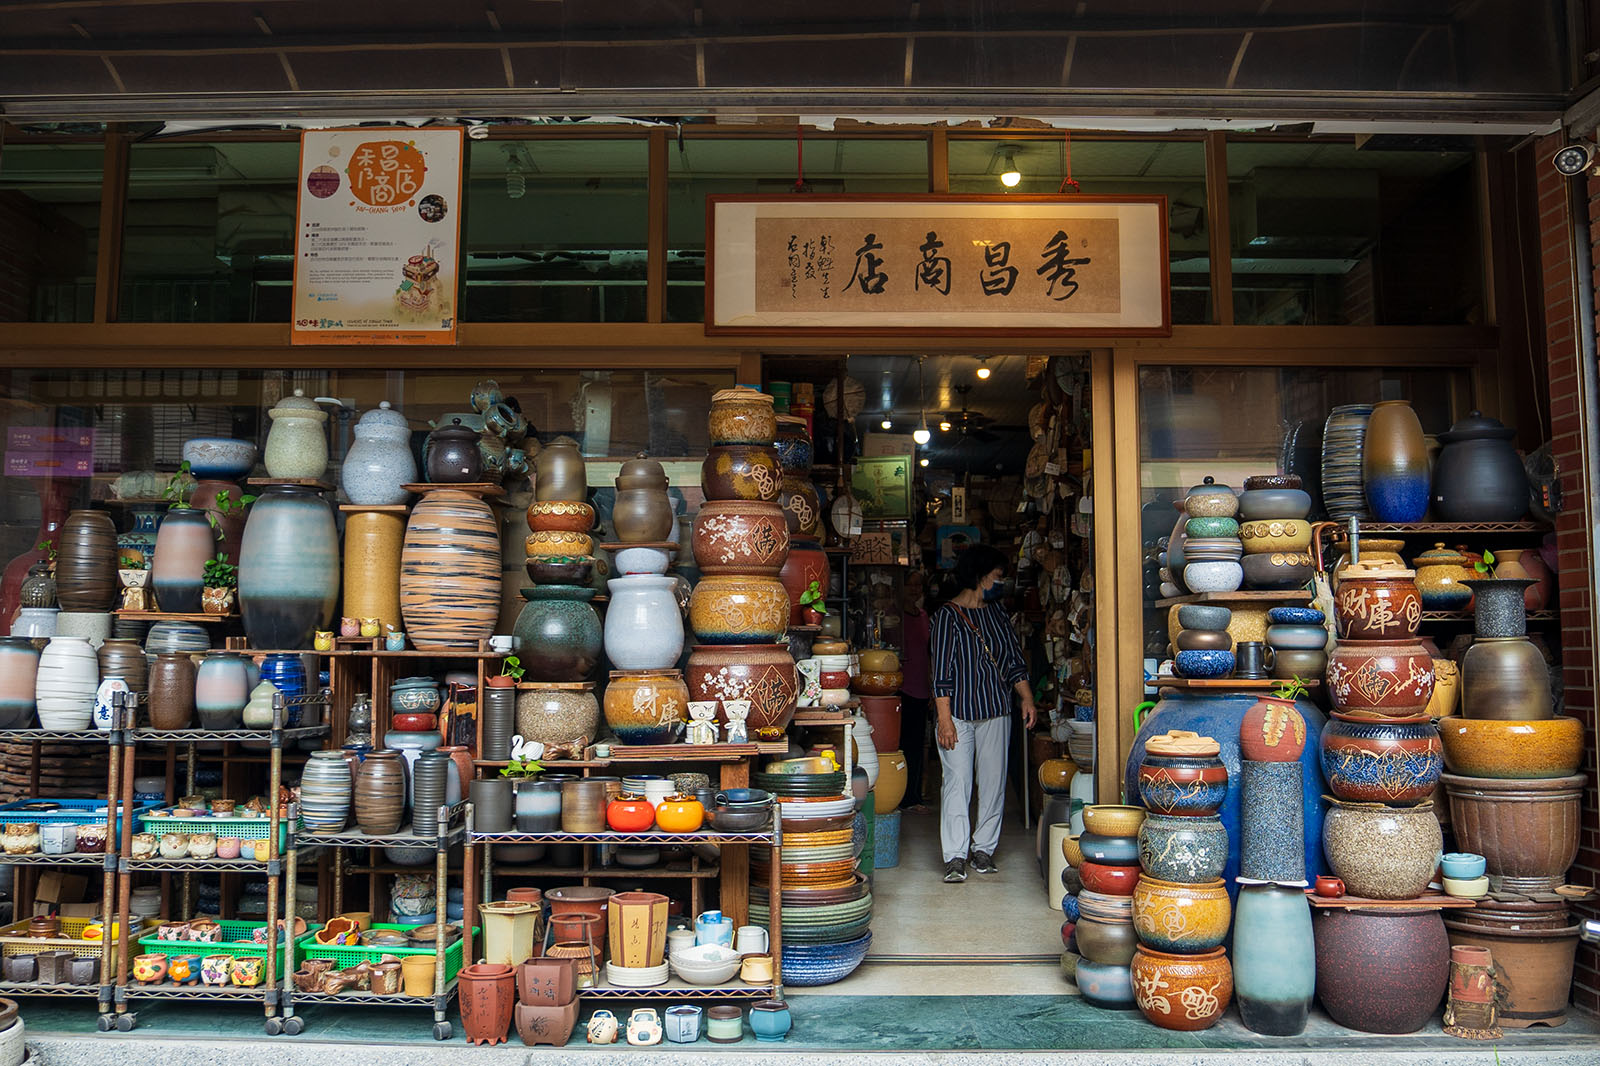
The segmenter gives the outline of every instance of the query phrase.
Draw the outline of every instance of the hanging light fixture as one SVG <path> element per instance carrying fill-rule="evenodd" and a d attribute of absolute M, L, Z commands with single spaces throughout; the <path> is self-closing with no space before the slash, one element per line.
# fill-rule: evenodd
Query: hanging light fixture
<path fill-rule="evenodd" d="M 928 457 L 924 457 L 919 460 L 919 465 L 922 467 L 927 467 L 930 465 L 930 461 Z"/>
<path fill-rule="evenodd" d="M 1022 175 L 1015 161 L 1015 153 L 1017 149 L 1013 146 L 1005 146 L 1000 180 L 1003 186 L 1007 188 L 1016 188 L 1020 183 Z"/>
<path fill-rule="evenodd" d="M 526 189 L 526 182 L 523 165 L 521 161 L 519 147 L 514 144 L 506 146 L 507 162 L 505 178 L 505 188 L 508 199 L 519 199 L 524 196 Z"/>
<path fill-rule="evenodd" d="M 931 438 L 926 416 L 923 386 L 923 366 L 926 356 L 919 356 L 918 370 L 919 374 L 919 403 L 920 423 L 917 429 L 912 434 L 914 442 L 919 446 L 928 444 Z"/>
<path fill-rule="evenodd" d="M 893 425 L 892 419 L 884 418 L 880 424 L 882 429 L 886 431 L 892 429 Z"/>
<path fill-rule="evenodd" d="M 987 363 L 987 357 L 979 357 L 979 365 L 976 371 L 977 378 L 981 380 L 988 380 L 992 372 Z"/>
<path fill-rule="evenodd" d="M 949 432 L 952 428 L 952 423 L 947 420 L 942 420 L 939 424 L 939 428 L 941 432 Z"/>

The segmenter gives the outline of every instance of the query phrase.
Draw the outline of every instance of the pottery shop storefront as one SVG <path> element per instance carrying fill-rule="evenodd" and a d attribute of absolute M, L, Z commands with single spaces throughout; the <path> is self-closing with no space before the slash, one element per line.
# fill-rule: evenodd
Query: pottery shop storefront
<path fill-rule="evenodd" d="M 1588 670 L 1591 626 L 1574 588 L 1589 583 L 1581 452 L 1552 355 L 1562 317 L 1525 301 L 1563 276 L 1525 210 L 1558 192 L 1535 148 L 1387 147 L 1348 137 L 1214 133 L 1077 135 L 908 127 L 804 134 L 806 177 L 852 194 L 1055 194 L 1070 175 L 1088 195 L 1162 198 L 1165 261 L 1139 279 L 1163 290 L 1164 335 L 1021 333 L 1001 322 L 958 333 L 708 332 L 706 197 L 758 194 L 797 176 L 793 129 L 596 124 L 493 130 L 466 144 L 453 344 L 361 346 L 290 342 L 301 149 L 293 132 L 202 134 L 8 130 L 0 186 L 5 231 L 31 249 L 5 277 L 4 617 L 112 646 L 158 636 L 174 659 L 243 634 L 248 649 L 328 651 L 328 732 L 302 748 L 411 747 L 410 732 L 467 755 L 457 793 L 485 800 L 513 755 L 490 726 L 491 676 L 518 671 L 554 717 L 587 700 L 590 729 L 547 738 L 545 785 L 521 788 L 504 831 L 443 862 L 443 883 L 417 880 L 436 854 L 414 841 L 358 858 L 305 857 L 292 895 L 307 922 L 366 910 L 410 924 L 462 922 L 485 903 L 484 936 L 528 891 L 641 884 L 689 922 L 718 907 L 781 940 L 777 978 L 820 984 L 874 959 L 871 932 L 916 924 L 911 905 L 872 915 L 901 886 L 937 879 L 935 865 L 864 870 L 852 839 L 854 802 L 832 770 L 807 765 L 788 783 L 766 765 L 834 743 L 855 716 L 810 708 L 811 735 L 755 735 L 751 751 L 696 762 L 676 735 L 650 774 L 700 775 L 679 788 L 750 787 L 777 793 L 820 882 L 787 860 L 776 891 L 768 840 L 663 855 L 660 840 L 589 841 L 615 829 L 559 771 L 645 789 L 647 764 L 613 760 L 638 724 L 605 690 L 639 680 L 600 669 L 672 671 L 652 642 L 657 625 L 714 647 L 740 644 L 667 594 L 645 597 L 633 640 L 610 639 L 603 542 L 677 551 L 677 573 L 711 579 L 689 517 L 736 502 L 744 489 L 702 478 L 706 456 L 767 447 L 718 421 L 713 398 L 739 384 L 757 386 L 834 443 L 835 466 L 862 460 L 873 432 L 908 434 L 921 479 L 1070 479 L 1084 550 L 1074 584 L 1093 590 L 1072 654 L 1087 667 L 1035 731 L 1097 810 L 1073 810 L 1056 836 L 1016 822 L 1002 907 L 1028 907 L 1041 931 L 1022 947 L 977 944 L 975 957 L 1060 955 L 1090 1003 L 1127 1006 L 1140 975 L 1231 985 L 1247 1028 L 1281 1034 L 1303 1026 L 1314 954 L 1324 1010 L 1342 1027 L 1385 1032 L 1416 1030 L 1443 1002 L 1452 946 L 1488 946 L 1505 967 L 1564 974 L 1587 903 L 1557 892 L 1594 817 Z M 499 543 L 489 575 L 483 557 L 461 560 L 479 595 L 416 614 L 404 591 L 352 586 L 370 552 L 396 555 L 417 510 L 365 492 L 363 469 L 394 485 L 446 483 L 446 459 L 463 458 L 487 497 L 434 529 Z M 276 595 L 244 562 L 274 484 L 319 491 L 344 531 L 326 550 L 318 626 L 332 647 L 262 642 L 249 613 Z M 176 923 L 198 913 L 266 922 L 284 886 L 194 855 L 193 894 L 152 866 L 111 891 L 24 874 L 27 900 L 91 919 L 117 907 Z M 128 760 L 141 804 L 245 803 L 268 790 L 270 758 L 243 746 L 202 753 L 191 779 L 183 750 L 155 745 Z M 162 573 L 158 519 L 186 502 L 229 544 L 243 603 L 219 616 L 165 609 L 185 593 Z M 1063 367 L 1081 372 L 1082 437 L 1066 465 L 975 470 L 961 440 L 1008 431 L 1036 444 L 1030 409 L 1066 410 Z M 74 759 L 71 738 L 13 738 L 6 749 L 5 800 L 105 795 L 103 767 Z M 1474 636 L 1517 645 L 1493 683 L 1515 689 L 1548 760 L 1495 736 L 1499 718 L 1444 682 L 1454 665 L 1470 679 Z M 960 524 L 1017 557 L 1037 550 L 1014 526 L 933 509 L 926 487 L 891 570 L 939 571 L 939 529 Z M 108 515 L 118 563 L 153 563 L 142 608 L 68 586 L 81 558 L 105 556 L 83 512 Z M 1463 506 L 1522 451 L 1534 486 L 1547 485 L 1543 444 L 1554 440 L 1564 498 L 1511 499 L 1491 515 Z M 426 642 L 433 622 L 513 635 L 551 602 L 582 604 L 512 649 L 474 646 L 461 663 Z M 1491 1011 L 1462 998 L 1462 1029 L 1559 1021 L 1568 995 L 1560 980 Z M 1520 621 L 1486 623 L 1455 587 L 1482 564 L 1500 580 L 1528 574 Z M 1350 626 L 1358 609 L 1310 584 L 1323 571 L 1402 619 L 1329 648 L 1328 625 Z M 1551 845 L 1539 856 L 1493 852 L 1491 813 L 1530 796 L 1549 818 L 1510 831 Z M 765 645 L 806 661 L 818 637 L 787 580 Z M 625 494 L 665 482 L 674 521 L 646 535 L 627 529 Z M 1182 810 L 1146 780 L 1183 770 L 1207 776 L 1213 802 Z M 1421 511 L 1374 510 L 1382 485 L 1433 470 Z M 787 521 L 790 548 L 844 577 L 850 547 L 825 531 L 810 549 Z M 1336 976 L 1402 975 L 1380 1017 Z M 1295 988 L 1262 987 L 1275 950 L 1243 929 L 1298 947 Z M 1240 736 L 1254 714 L 1300 746 L 1286 760 Z M 293 600 L 315 537 L 283 534 L 308 548 L 265 580 Z M 1478 852 L 1486 863 L 1442 870 L 1461 892 L 1431 890 L 1435 853 Z M 1164 936 L 1150 923 L 1191 906 L 1208 914 L 1194 935 Z M 1164 832 L 1192 862 L 1147 865 L 1141 843 Z M 1531 955 L 1505 929 L 1532 913 L 1552 931 Z M 731 575 L 773 593 L 773 566 L 744 558 Z M 663 959 L 614 958 L 613 993 Z M 725 973 L 733 1003 L 783 981 Z M 1276 711 L 1259 699 L 1296 676 L 1314 684 Z M 577 452 L 583 477 L 543 500 L 530 472 L 565 484 Z M 1362 782 L 1342 768 L 1366 760 L 1402 771 Z M 1383 703 L 1400 670 L 1428 693 Z M 280 780 L 304 789 L 301 750 L 284 756 Z M 1056 677 L 1062 661 L 1038 644 L 1031 674 Z M 1578 996 L 1592 1007 L 1593 954 L 1583 949 Z M 984 394 L 980 365 L 1014 384 L 1013 395 Z M 1334 875 L 1311 909 L 1292 885 Z M 813 484 L 819 505 L 840 497 L 836 470 Z M 812 382 L 816 409 L 782 390 Z M 1542 699 L 1534 657 L 1559 684 Z M 1007 145 L 1022 178 L 1000 185 Z M 1501 896 L 1474 904 L 1482 875 Z M 581 944 L 598 922 L 565 925 Z M 1404 946 L 1407 969 L 1378 964 Z"/>

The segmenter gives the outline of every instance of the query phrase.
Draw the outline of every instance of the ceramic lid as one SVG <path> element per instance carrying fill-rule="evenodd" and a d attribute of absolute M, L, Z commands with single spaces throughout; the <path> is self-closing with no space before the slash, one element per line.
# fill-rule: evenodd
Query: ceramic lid
<path fill-rule="evenodd" d="M 1515 436 L 1515 431 L 1497 420 L 1483 415 L 1475 409 L 1466 417 L 1457 421 L 1447 432 L 1439 435 L 1439 440 L 1445 444 L 1480 439 L 1502 439 L 1509 440 Z"/>
<path fill-rule="evenodd" d="M 1302 480 L 1300 476 L 1288 474 L 1276 474 L 1274 475 L 1262 475 L 1247 477 L 1244 482 L 1244 490 L 1293 489 L 1302 489 Z"/>
<path fill-rule="evenodd" d="M 479 432 L 463 425 L 461 419 L 456 418 L 448 425 L 441 425 L 430 433 L 430 439 L 454 439 L 477 440 L 480 436 Z"/>
<path fill-rule="evenodd" d="M 776 416 L 778 424 L 781 426 L 786 425 L 797 426 L 804 430 L 806 426 L 806 422 L 804 418 L 798 416 L 787 414 L 780 414 Z"/>
<path fill-rule="evenodd" d="M 1212 476 L 1206 476 L 1202 484 L 1191 487 L 1187 495 L 1188 497 L 1205 496 L 1217 496 L 1224 493 L 1230 496 L 1234 495 L 1230 486 L 1217 484 Z"/>
<path fill-rule="evenodd" d="M 616 478 L 619 485 L 625 480 L 640 478 L 646 479 L 652 482 L 658 481 L 664 484 L 667 480 L 663 467 L 658 461 L 648 458 L 645 452 L 638 452 L 636 457 L 623 463 Z"/>
<path fill-rule="evenodd" d="M 1220 743 L 1213 738 L 1199 735 L 1195 731 L 1185 730 L 1171 730 L 1164 734 L 1150 739 L 1146 746 L 1147 753 L 1162 756 L 1220 756 Z"/>
<path fill-rule="evenodd" d="M 376 427 L 396 427 L 409 431 L 407 419 L 401 412 L 394 410 L 388 401 L 381 401 L 377 408 L 370 409 L 361 416 L 357 423 L 357 428 Z"/>
<path fill-rule="evenodd" d="M 773 402 L 773 397 L 769 394 L 743 386 L 716 391 L 712 398 L 712 404 L 729 403 L 764 403 L 770 406 Z"/>
<path fill-rule="evenodd" d="M 1381 559 L 1370 561 L 1364 559 L 1356 562 L 1349 563 L 1339 568 L 1338 573 L 1340 580 L 1369 579 L 1403 580 L 1414 579 L 1415 571 L 1399 566 L 1389 560 Z"/>
<path fill-rule="evenodd" d="M 1458 551 L 1447 547 L 1443 542 L 1436 542 L 1433 548 L 1416 556 L 1413 560 L 1413 565 L 1419 569 L 1425 566 L 1438 565 L 1466 565 L 1468 561 L 1467 557 Z"/>
<path fill-rule="evenodd" d="M 299 418 L 313 418 L 319 421 L 326 421 L 327 413 L 319 407 L 314 400 L 305 396 L 304 390 L 296 388 L 291 396 L 281 398 L 275 407 L 268 411 L 269 417 L 275 419 L 282 417 Z"/>

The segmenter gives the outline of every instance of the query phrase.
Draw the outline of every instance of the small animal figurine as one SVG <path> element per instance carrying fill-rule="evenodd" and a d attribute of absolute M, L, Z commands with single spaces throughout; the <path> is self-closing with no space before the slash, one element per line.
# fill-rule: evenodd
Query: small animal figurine
<path fill-rule="evenodd" d="M 726 741 L 731 744 L 749 743 L 746 722 L 751 706 L 749 700 L 725 700 L 722 705 L 727 720 Z"/>
<path fill-rule="evenodd" d="M 653 1046 L 661 1042 L 663 1031 L 659 1016 L 654 1008 L 638 1008 L 633 1011 L 628 1020 L 626 1034 L 628 1044 L 635 1046 Z"/>
<path fill-rule="evenodd" d="M 719 727 L 716 720 L 717 701 L 690 701 L 689 706 L 691 721 L 686 730 L 686 742 L 690 744 L 714 744 L 718 742 Z"/>
<path fill-rule="evenodd" d="M 593 1044 L 612 1044 L 616 1042 L 618 1035 L 618 1022 L 614 1014 L 610 1010 L 600 1009 L 594 1012 L 589 1021 L 586 1034 L 587 1042 Z"/>

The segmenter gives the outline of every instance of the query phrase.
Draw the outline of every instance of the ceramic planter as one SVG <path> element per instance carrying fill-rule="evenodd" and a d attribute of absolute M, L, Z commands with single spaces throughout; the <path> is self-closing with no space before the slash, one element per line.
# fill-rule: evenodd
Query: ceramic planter
<path fill-rule="evenodd" d="M 403 631 L 404 622 L 400 601 L 400 574 L 406 519 L 404 514 L 375 510 L 347 510 L 345 520 L 343 559 L 343 609 L 350 617 L 376 617 L 382 626 Z"/>
<path fill-rule="evenodd" d="M 765 502 L 777 502 L 783 478 L 776 451 L 771 445 L 732 444 L 711 446 L 702 465 L 702 488 L 708 500 L 751 500 Z"/>
<path fill-rule="evenodd" d="M 1335 796 L 1346 801 L 1407 805 L 1427 799 L 1433 794 L 1443 767 L 1443 750 L 1438 731 L 1427 718 L 1370 720 L 1356 719 L 1336 713 L 1324 728 L 1320 740 L 1323 774 Z"/>
<path fill-rule="evenodd" d="M 117 578 L 117 531 L 109 515 L 100 510 L 79 510 L 70 512 L 57 534 L 55 547 L 57 552 L 55 580 L 58 604 L 63 611 L 108 612 L 115 606 L 119 584 Z"/>
<path fill-rule="evenodd" d="M 402 823 L 406 797 L 406 771 L 399 752 L 388 749 L 380 749 L 368 753 L 362 762 L 353 787 L 352 806 L 355 820 L 361 831 L 368 834 L 388 834 L 396 832 Z"/>
<path fill-rule="evenodd" d="M 491 635 L 500 609 L 501 559 L 498 525 L 490 509 L 479 496 L 449 488 L 429 491 L 410 513 L 401 554 L 400 599 L 405 628 L 417 650 L 474 650 Z"/>
<path fill-rule="evenodd" d="M 1376 403 L 1368 423 L 1364 445 L 1362 470 L 1365 495 L 1372 516 L 1377 522 L 1404 523 L 1421 521 L 1429 504 L 1429 458 L 1420 420 L 1406 400 L 1389 400 Z"/>
<path fill-rule="evenodd" d="M 1227 865 L 1228 853 L 1227 833 L 1219 817 L 1178 817 L 1152 813 L 1140 827 L 1138 838 L 1140 863 L 1146 875 L 1164 881 L 1186 884 L 1205 884 L 1219 879 Z"/>
<path fill-rule="evenodd" d="M 192 659 L 188 654 L 167 653 L 156 655 L 149 665 L 148 698 L 147 709 L 151 728 L 159 730 L 178 730 L 188 728 L 194 724 L 196 709 L 195 701 L 196 669 Z"/>
<path fill-rule="evenodd" d="M 1435 463 L 1432 479 L 1432 503 L 1435 519 L 1446 522 L 1510 522 L 1522 518 L 1528 508 L 1529 486 L 1524 466 L 1512 443 L 1516 431 L 1474 410 L 1438 437 L 1443 446 Z"/>
<path fill-rule="evenodd" d="M 1246 712 L 1240 727 L 1240 749 L 1244 759 L 1262 762 L 1291 762 L 1298 761 L 1304 749 L 1306 738 L 1305 722 L 1295 709 L 1294 701 L 1264 695 Z"/>
<path fill-rule="evenodd" d="M 1079 953 L 1087 960 L 1100 964 L 1126 967 L 1131 961 L 1139 943 L 1130 920 L 1097 917 L 1080 913 L 1075 932 Z"/>
<path fill-rule="evenodd" d="M 799 599 L 814 582 L 826 597 L 829 588 L 830 568 L 828 557 L 819 544 L 810 541 L 796 540 L 791 543 L 788 556 L 778 574 L 788 592 L 790 600 L 790 625 L 802 625 L 803 608 Z"/>
<path fill-rule="evenodd" d="M 783 514 L 775 504 L 753 501 L 708 501 L 702 505 L 694 520 L 691 544 L 696 564 L 703 574 L 777 575 L 788 557 L 790 546 L 790 531 Z"/>
<path fill-rule="evenodd" d="M 615 893 L 608 901 L 608 942 L 613 963 L 622 967 L 643 968 L 660 966 L 664 962 L 669 900 L 667 896 L 651 892 L 633 891 Z"/>
<path fill-rule="evenodd" d="M 576 1024 L 579 1011 L 578 999 L 574 998 L 562 1005 L 539 1004 L 531 1005 L 518 1003 L 514 1007 L 514 1020 L 519 1037 L 526 1046 L 546 1045 L 553 1047 L 562 1047 L 566 1045 Z"/>
<path fill-rule="evenodd" d="M 1449 945 L 1443 923 L 1437 910 L 1409 910 L 1402 908 L 1375 910 L 1329 908 L 1318 910 L 1314 916 L 1317 997 L 1335 1022 L 1348 1028 L 1377 1033 L 1407 1033 L 1417 1031 L 1428 1021 L 1444 996 L 1448 979 Z"/>
<path fill-rule="evenodd" d="M 1141 944 L 1163 951 L 1191 954 L 1210 951 L 1221 945 L 1227 934 L 1231 917 L 1231 906 L 1227 892 L 1221 879 L 1197 884 L 1186 884 L 1143 876 L 1133 893 L 1133 924 Z"/>
<path fill-rule="evenodd" d="M 1469 777 L 1448 773 L 1440 777 L 1449 800 L 1451 824 L 1459 848 L 1484 856 L 1493 891 L 1548 892 L 1560 883 L 1577 856 L 1581 819 L 1581 798 L 1585 775 L 1537 780 L 1507 780 Z"/>
<path fill-rule="evenodd" d="M 543 688 L 536 685 L 519 686 L 516 705 L 516 730 L 525 741 L 542 743 L 548 746 L 572 745 L 578 741 L 592 740 L 596 736 L 600 718 L 600 707 L 592 691 L 563 688 Z"/>
<path fill-rule="evenodd" d="M 588 602 L 593 595 L 590 589 L 567 586 L 539 586 L 522 591 L 527 600 L 514 625 L 512 634 L 519 640 L 519 653 L 527 680 L 534 682 L 575 682 L 585 680 L 593 671 L 603 646 L 603 630 L 599 616 Z"/>
<path fill-rule="evenodd" d="M 1245 553 L 1250 555 L 1273 553 L 1304 554 L 1309 549 L 1312 533 L 1312 524 L 1304 519 L 1269 519 L 1241 523 L 1239 531 L 1239 539 Z M 1193 559 L 1190 549 L 1186 547 L 1186 558 Z M 1194 538 L 1191 533 L 1190 542 L 1192 546 Z"/>
<path fill-rule="evenodd" d="M 612 595 L 605 617 L 604 638 L 606 654 L 615 667 L 624 670 L 668 669 L 676 663 L 683 650 L 683 622 L 675 594 L 676 578 L 672 576 L 640 574 L 613 578 L 608 583 Z"/>
<path fill-rule="evenodd" d="M 817 540 L 822 536 L 823 518 L 820 499 L 815 486 L 806 475 L 786 473 L 781 484 L 778 503 L 785 517 L 788 530 L 793 537 Z"/>
<path fill-rule="evenodd" d="M 291 396 L 282 398 L 267 413 L 273 424 L 268 434 L 263 459 L 269 477 L 285 479 L 320 479 L 326 471 L 329 453 L 325 427 L 328 415 L 299 388 Z"/>
<path fill-rule="evenodd" d="M 527 507 L 526 520 L 530 530 L 536 532 L 542 531 L 583 533 L 587 534 L 594 528 L 595 514 L 593 508 L 586 503 L 571 501 L 536 501 Z"/>
<path fill-rule="evenodd" d="M 752 738 L 774 740 L 781 736 L 793 716 L 797 700 L 795 665 L 786 644 L 702 646 L 691 651 L 686 675 L 691 700 L 749 700 L 751 705 L 747 725 Z M 719 721 L 726 717 L 719 711 Z"/>
<path fill-rule="evenodd" d="M 744 386 L 720 390 L 713 395 L 707 421 L 712 445 L 773 445 L 778 435 L 778 424 L 771 395 Z"/>
<path fill-rule="evenodd" d="M 164 514 L 157 532 L 150 580 L 160 610 L 173 613 L 200 613 L 204 564 L 215 554 L 215 537 L 204 511 L 190 508 L 173 508 Z"/>
<path fill-rule="evenodd" d="M 1421 644 L 1414 641 L 1351 641 L 1338 642 L 1329 658 L 1326 679 L 1336 710 L 1385 717 L 1415 717 L 1425 711 L 1431 698 L 1434 679 L 1432 658 Z"/>
<path fill-rule="evenodd" d="M 670 743 L 678 738 L 688 718 L 688 690 L 681 673 L 675 670 L 613 672 L 604 696 L 604 714 L 607 725 L 622 743 L 630 745 L 649 745 Z"/>
<path fill-rule="evenodd" d="M 1252 1031 L 1271 1036 L 1294 1036 L 1304 1031 L 1314 995 L 1316 976 L 1315 949 L 1310 905 L 1300 888 L 1271 884 L 1240 884 L 1233 932 L 1232 959 L 1235 995 L 1243 1025 Z"/>
<path fill-rule="evenodd" d="M 775 577 L 718 574 L 705 576 L 694 587 L 690 602 L 689 622 L 699 641 L 708 644 L 749 644 L 776 643 L 786 635 L 790 619 L 791 605 L 785 585 Z"/>
<path fill-rule="evenodd" d="M 1584 729 L 1581 721 L 1568 715 L 1540 721 L 1473 720 L 1451 717 L 1442 718 L 1438 724 L 1445 764 L 1452 773 L 1472 777 L 1519 779 L 1557 778 L 1575 774 L 1582 762 Z"/>
<path fill-rule="evenodd" d="M 1150 739 L 1138 772 L 1139 796 L 1150 811 L 1170 815 L 1211 816 L 1220 808 L 1227 795 L 1228 773 L 1220 758 L 1220 747 L 1215 740 L 1185 730 Z"/>
<path fill-rule="evenodd" d="M 1580 929 L 1564 903 L 1489 904 L 1487 900 L 1469 912 L 1452 912 L 1444 921 L 1453 952 L 1460 947 L 1486 948 L 1492 956 L 1495 978 L 1505 991 L 1497 1012 L 1499 1025 L 1514 1028 L 1565 1023 Z"/>
<path fill-rule="evenodd" d="M 1324 822 L 1323 841 L 1328 861 L 1335 875 L 1342 879 L 1349 895 L 1368 899 L 1403 900 L 1420 896 L 1426 889 L 1442 853 L 1442 834 L 1430 802 L 1411 807 L 1392 807 L 1377 803 L 1354 803 L 1334 800 Z"/>
<path fill-rule="evenodd" d="M 459 976 L 459 1005 L 468 1043 L 475 1045 L 496 1044 L 506 1042 L 516 1003 L 515 972 L 510 965 L 494 963 L 478 963 L 462 967 Z"/>
<path fill-rule="evenodd" d="M 1422 611 L 1422 601 L 1414 580 L 1415 571 L 1362 561 L 1343 568 L 1335 598 L 1335 615 L 1341 640 L 1397 641 L 1415 637 L 1419 629 Z"/>
<path fill-rule="evenodd" d="M 1175 954 L 1159 951 L 1140 945 L 1131 963 L 1130 972 L 1136 1003 L 1148 1021 L 1160 1028 L 1189 1033 L 1211 1028 L 1227 1009 L 1233 994 L 1233 971 L 1222 948 L 1201 953 Z"/>
<path fill-rule="evenodd" d="M 244 534 L 238 573 L 238 594 L 243 625 L 252 647 L 267 649 L 311 649 L 315 630 L 326 629 L 338 600 L 340 547 L 332 509 L 314 488 L 292 485 L 276 485 L 266 488 L 251 507 Z"/>
<path fill-rule="evenodd" d="M 569 437 L 563 436 L 543 446 L 535 461 L 534 487 L 536 500 L 543 502 L 565 501 L 584 502 L 587 496 L 588 488 L 585 462 L 576 442 Z"/>

